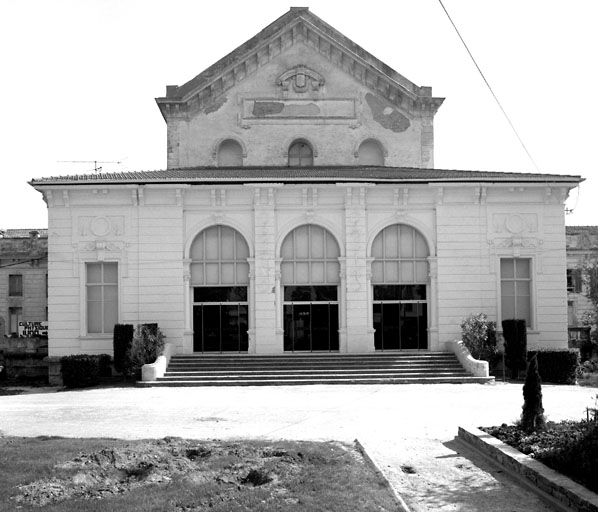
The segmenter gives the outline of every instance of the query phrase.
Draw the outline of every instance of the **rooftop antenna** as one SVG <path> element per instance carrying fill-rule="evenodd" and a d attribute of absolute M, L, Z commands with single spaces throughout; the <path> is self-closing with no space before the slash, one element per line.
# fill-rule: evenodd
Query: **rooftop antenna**
<path fill-rule="evenodd" d="M 100 164 L 121 164 L 123 159 L 119 160 L 121 161 L 100 161 L 96 160 L 90 161 L 79 160 L 73 161 L 57 161 L 57 163 L 79 163 L 94 164 L 94 172 L 99 174 L 102 170 L 102 166 L 97 165 Z"/>

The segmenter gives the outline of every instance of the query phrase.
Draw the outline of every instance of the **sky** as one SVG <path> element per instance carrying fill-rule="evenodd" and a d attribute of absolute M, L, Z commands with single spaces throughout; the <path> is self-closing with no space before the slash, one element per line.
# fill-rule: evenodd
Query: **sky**
<path fill-rule="evenodd" d="M 0 119 L 0 228 L 47 228 L 47 211 L 41 195 L 27 183 L 33 178 L 93 172 L 95 160 L 105 173 L 166 168 L 166 126 L 154 99 L 165 95 L 166 85 L 182 85 L 284 14 L 292 6 L 308 6 L 312 12 L 418 86 L 432 86 L 434 96 L 447 98 L 435 117 L 435 168 L 580 175 L 586 180 L 568 196 L 566 221 L 567 225 L 598 225 L 598 174 L 594 153 L 598 140 L 598 103 L 594 97 L 598 89 L 598 70 L 595 53 L 598 48 L 598 0 L 441 0 L 314 0 L 292 4 L 274 0 L 210 2 L 197 0 L 0 0 L 1 96 L 5 100 Z M 443 11 L 443 3 L 519 136 L 514 132 Z"/>

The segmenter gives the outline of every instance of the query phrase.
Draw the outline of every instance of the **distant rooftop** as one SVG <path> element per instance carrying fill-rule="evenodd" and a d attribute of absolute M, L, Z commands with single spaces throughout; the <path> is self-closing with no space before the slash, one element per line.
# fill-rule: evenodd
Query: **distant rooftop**
<path fill-rule="evenodd" d="M 0 238 L 9 239 L 28 239 L 32 237 L 32 232 L 37 232 L 40 238 L 48 238 L 48 229 L 0 229 Z"/>

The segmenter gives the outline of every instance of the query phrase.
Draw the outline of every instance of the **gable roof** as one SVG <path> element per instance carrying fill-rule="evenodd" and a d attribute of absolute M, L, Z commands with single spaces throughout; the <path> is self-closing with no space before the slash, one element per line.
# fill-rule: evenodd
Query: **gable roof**
<path fill-rule="evenodd" d="M 199 167 L 150 171 L 107 173 L 48 177 L 31 180 L 30 184 L 35 187 L 42 185 L 90 185 L 113 184 L 193 184 L 197 185 L 263 183 L 345 183 L 349 182 L 422 184 L 437 183 L 496 183 L 577 184 L 584 180 L 579 176 L 505 172 L 493 172 L 395 167 L 355 166 L 319 166 L 309 167 Z"/>
<path fill-rule="evenodd" d="M 309 11 L 308 7 L 291 7 L 289 11 L 269 25 L 256 35 L 182 86 L 167 86 L 166 97 L 155 98 L 165 120 L 171 117 L 186 116 L 188 112 L 202 109 L 208 106 L 227 90 L 279 55 L 287 48 L 299 42 L 309 45 L 317 52 L 392 103 L 409 112 L 428 110 L 433 115 L 445 99 L 432 97 L 431 87 L 419 87 L 352 41 Z"/>

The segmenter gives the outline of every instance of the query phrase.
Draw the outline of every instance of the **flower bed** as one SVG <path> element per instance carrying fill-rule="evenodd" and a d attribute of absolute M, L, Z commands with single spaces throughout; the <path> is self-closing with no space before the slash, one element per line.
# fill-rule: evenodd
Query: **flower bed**
<path fill-rule="evenodd" d="M 598 421 L 565 421 L 560 423 L 548 422 L 544 430 L 528 434 L 515 425 L 505 425 L 490 427 L 479 427 L 485 432 L 497 438 L 506 444 L 534 458 L 547 466 L 579 483 L 594 492 L 598 492 Z"/>

